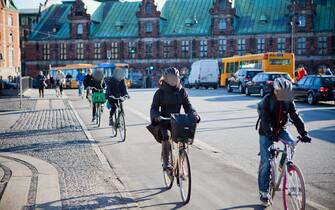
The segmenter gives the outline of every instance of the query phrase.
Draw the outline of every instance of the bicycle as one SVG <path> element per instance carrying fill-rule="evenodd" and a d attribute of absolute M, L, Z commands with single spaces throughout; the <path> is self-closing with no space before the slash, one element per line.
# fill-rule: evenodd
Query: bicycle
<path fill-rule="evenodd" d="M 105 104 L 106 100 L 105 95 L 103 91 L 103 89 L 98 89 L 93 87 L 89 88 L 92 90 L 96 90 L 96 92 L 92 92 L 91 96 L 92 98 L 91 100 L 92 106 L 96 106 L 96 110 L 95 114 L 96 124 L 97 124 L 99 128 L 101 123 L 101 118 L 103 110 L 103 105 Z"/>
<path fill-rule="evenodd" d="M 130 96 L 121 97 L 115 98 L 117 97 L 111 96 L 108 97 L 117 101 L 116 107 L 116 111 L 115 111 L 113 116 L 114 124 L 112 127 L 113 129 L 113 133 L 112 137 L 116 137 L 117 135 L 117 130 L 119 130 L 120 136 L 122 141 L 124 142 L 126 138 L 126 133 L 125 116 L 122 102 L 126 100 L 125 99 L 129 97 Z"/>
<path fill-rule="evenodd" d="M 170 145 L 170 156 L 169 158 L 173 169 L 163 169 L 163 176 L 165 185 L 167 189 L 171 189 L 173 185 L 174 179 L 176 177 L 177 185 L 179 186 L 182 199 L 184 205 L 190 201 L 191 195 L 191 170 L 190 163 L 188 155 L 189 147 L 193 142 L 196 127 L 195 123 L 192 128 L 189 127 L 185 129 L 191 132 L 191 135 L 187 134 L 180 138 L 173 139 L 173 137 L 169 139 Z M 159 117 L 163 120 L 172 120 L 169 118 Z M 171 136 L 174 136 L 174 128 L 172 128 Z"/>
<path fill-rule="evenodd" d="M 270 158 L 270 164 L 271 168 L 270 175 L 270 189 L 269 191 L 273 201 L 276 191 L 281 191 L 280 186 L 282 182 L 283 202 L 284 210 L 292 210 L 290 209 L 304 210 L 306 203 L 305 184 L 303 175 L 300 168 L 293 162 L 293 157 L 295 150 L 297 144 L 302 140 L 299 136 L 297 141 L 287 141 L 280 138 L 279 141 L 284 144 L 284 149 L 277 148 L 273 144 L 269 149 L 271 155 Z M 279 153 L 281 153 L 286 156 L 284 163 L 278 177 L 277 173 L 277 167 L 276 158 L 278 157 Z"/>

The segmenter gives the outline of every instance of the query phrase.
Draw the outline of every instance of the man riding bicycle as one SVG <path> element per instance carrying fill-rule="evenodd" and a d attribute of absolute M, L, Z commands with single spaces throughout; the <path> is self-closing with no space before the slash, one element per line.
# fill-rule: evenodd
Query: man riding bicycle
<path fill-rule="evenodd" d="M 180 113 L 181 107 L 182 105 L 186 114 L 192 114 L 195 118 L 196 122 L 200 122 L 200 118 L 196 111 L 193 109 L 188 97 L 186 90 L 180 85 L 179 71 L 177 68 L 171 67 L 164 70 L 163 74 L 160 80 L 160 86 L 154 95 L 154 96 L 150 111 L 151 119 L 152 124 L 159 125 L 160 129 L 159 134 L 161 140 L 162 146 L 162 154 L 163 164 L 162 166 L 164 170 L 170 169 L 173 167 L 169 161 L 170 144 L 168 140 L 170 139 L 169 130 L 171 133 L 171 126 L 169 121 L 161 121 L 161 116 L 166 118 L 170 118 L 172 113 Z"/>
<path fill-rule="evenodd" d="M 113 118 L 113 116 L 116 110 L 117 103 L 118 101 L 110 97 L 111 95 L 115 98 L 125 97 L 129 97 L 125 81 L 126 70 L 124 69 L 115 69 L 111 78 L 110 79 L 106 81 L 107 87 L 106 94 L 106 98 L 108 101 L 111 107 L 109 121 L 109 125 L 112 126 L 114 125 Z"/>
<path fill-rule="evenodd" d="M 306 130 L 302 119 L 297 112 L 295 104 L 293 101 L 292 83 L 290 81 L 283 78 L 278 78 L 274 80 L 272 91 L 263 98 L 261 102 L 258 103 L 260 125 L 259 129 L 260 141 L 260 162 L 258 178 L 258 183 L 260 195 L 260 199 L 263 205 L 266 206 L 270 205 L 270 196 L 268 191 L 269 187 L 270 167 L 270 153 L 269 148 L 274 142 L 278 142 L 279 138 L 289 141 L 293 141 L 293 139 L 285 127 L 289 119 L 294 124 L 302 138 L 301 142 L 312 142 Z M 282 157 L 280 167 L 281 168 L 286 157 Z"/>

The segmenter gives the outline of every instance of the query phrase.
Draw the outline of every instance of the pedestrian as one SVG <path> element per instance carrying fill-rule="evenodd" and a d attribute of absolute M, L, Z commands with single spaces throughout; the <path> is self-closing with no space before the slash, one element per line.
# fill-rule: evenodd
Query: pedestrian
<path fill-rule="evenodd" d="M 46 77 L 44 76 L 43 71 L 40 71 L 38 77 L 37 75 L 37 80 L 39 92 L 39 97 L 42 98 L 40 97 L 44 98 L 44 87 L 45 89 L 47 85 L 45 81 L 46 81 Z"/>
<path fill-rule="evenodd" d="M 53 89 L 55 84 L 54 85 L 55 81 L 53 76 L 50 76 L 50 81 L 51 89 Z"/>
<path fill-rule="evenodd" d="M 88 69 L 88 73 L 87 74 L 84 78 L 83 85 L 84 83 L 84 87 L 86 90 L 90 85 L 91 81 L 93 80 L 92 71 L 91 69 Z M 87 89 L 86 93 L 86 98 L 88 99 L 89 92 Z"/>
<path fill-rule="evenodd" d="M 308 74 L 305 68 L 303 67 L 301 67 L 298 71 L 297 81 L 301 80 L 303 77 L 308 75 Z"/>
<path fill-rule="evenodd" d="M 331 72 L 330 68 L 327 68 L 325 72 L 325 75 L 333 75 L 332 70 Z"/>
<path fill-rule="evenodd" d="M 85 76 L 83 72 L 83 70 L 80 70 L 77 75 L 76 78 L 78 88 L 78 92 L 79 96 L 82 96 L 83 93 L 82 92 L 84 80 Z"/>
<path fill-rule="evenodd" d="M 63 85 L 65 81 L 65 77 L 64 73 L 60 70 L 58 70 L 56 76 L 56 95 L 57 97 L 62 96 L 63 89 Z"/>

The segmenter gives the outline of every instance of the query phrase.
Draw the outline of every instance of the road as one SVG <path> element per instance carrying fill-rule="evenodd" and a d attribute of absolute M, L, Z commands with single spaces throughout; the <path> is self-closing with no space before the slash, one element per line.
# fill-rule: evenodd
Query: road
<path fill-rule="evenodd" d="M 227 93 L 225 89 L 216 90 L 189 90 L 190 99 L 194 107 L 201 116 L 202 120 L 198 127 L 195 143 L 190 149 L 190 157 L 192 172 L 192 197 L 190 203 L 182 209 L 263 209 L 259 206 L 257 182 L 257 170 L 259 159 L 257 155 L 259 150 L 258 137 L 255 125 L 257 119 L 256 104 L 260 99 L 257 95 L 248 97 L 235 93 Z M 160 159 L 160 146 L 155 141 L 145 127 L 148 123 L 150 106 L 155 89 L 148 89 L 136 90 L 130 90 L 131 99 L 125 102 L 127 130 L 127 139 L 125 143 L 120 143 L 118 138 L 111 138 L 111 130 L 108 125 L 108 115 L 105 111 L 101 128 L 91 123 L 91 112 L 87 102 L 80 99 L 74 90 L 66 91 L 73 105 L 83 120 L 109 162 L 115 170 L 118 176 L 135 198 L 141 208 L 150 209 L 175 209 L 181 207 L 181 199 L 178 189 L 175 185 L 170 191 L 164 191 Z M 298 144 L 295 156 L 295 161 L 303 170 L 307 189 L 308 209 L 319 209 L 323 206 L 329 209 L 335 209 L 335 137 L 335 104 L 320 104 L 312 106 L 298 101 L 297 106 L 313 139 L 313 144 Z M 271 209 L 282 209 L 281 201 L 277 199 Z M 293 136 L 298 135 L 293 126 L 289 125 L 288 129 L 292 132 Z"/>

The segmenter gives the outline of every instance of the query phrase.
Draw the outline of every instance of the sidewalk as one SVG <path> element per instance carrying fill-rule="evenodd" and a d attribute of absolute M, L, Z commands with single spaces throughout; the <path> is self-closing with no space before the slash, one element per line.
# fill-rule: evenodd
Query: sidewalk
<path fill-rule="evenodd" d="M 102 163 L 96 151 L 96 146 L 89 140 L 67 98 L 56 98 L 53 90 L 46 90 L 45 98 L 39 100 L 37 90 L 29 90 L 26 94 L 24 111 L 0 112 L 0 180 L 0 209 L 35 209 L 119 209 L 136 208 L 136 204 L 131 197 L 126 197 L 112 170 Z M 18 103 L 14 100 L 0 99 L 0 110 L 15 110 L 16 105 L 11 105 L 10 102 Z M 22 186 L 21 194 L 11 195 L 11 188 Z"/>

